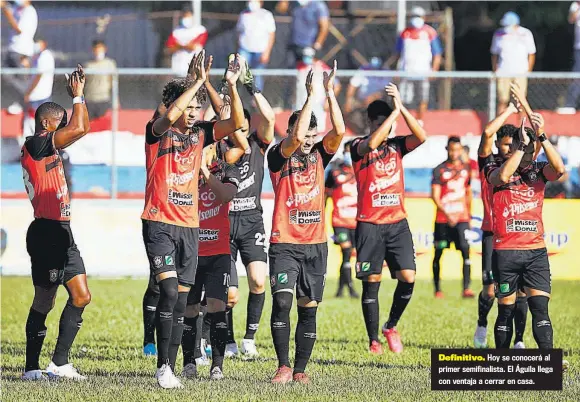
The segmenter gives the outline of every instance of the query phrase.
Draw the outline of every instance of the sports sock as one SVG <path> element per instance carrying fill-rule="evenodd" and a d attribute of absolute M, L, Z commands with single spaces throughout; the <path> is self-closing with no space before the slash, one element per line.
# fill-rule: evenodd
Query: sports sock
<path fill-rule="evenodd" d="M 187 301 L 188 292 L 179 292 L 178 296 L 178 300 L 176 304 L 173 311 L 173 321 L 170 344 L 169 345 L 169 355 L 170 365 L 173 371 L 175 371 L 175 366 L 177 355 L 182 338 L 184 325 L 184 317 Z"/>
<path fill-rule="evenodd" d="M 495 345 L 497 349 L 509 349 L 513 332 L 513 320 L 516 308 L 515 304 L 510 305 L 498 304 L 498 314 L 495 325 L 494 332 L 495 341 Z"/>
<path fill-rule="evenodd" d="M 160 296 L 156 312 L 156 332 L 158 348 L 157 368 L 169 362 L 169 347 L 171 339 L 171 335 L 173 324 L 173 311 L 178 299 L 178 282 L 177 278 L 172 277 L 170 278 L 166 278 L 159 282 Z"/>
<path fill-rule="evenodd" d="M 290 321 L 290 311 L 292 304 L 293 294 L 288 292 L 278 292 L 273 295 L 273 305 L 270 325 L 274 346 L 278 360 L 278 367 L 285 366 L 290 367 L 289 358 Z"/>
<path fill-rule="evenodd" d="M 379 315 L 379 302 L 378 297 L 380 285 L 380 282 L 370 282 L 364 281 L 363 283 L 362 298 L 361 298 L 363 314 L 368 336 L 370 342 L 374 340 L 378 341 Z"/>
<path fill-rule="evenodd" d="M 212 364 L 211 368 L 217 367 L 222 368 L 223 364 L 225 349 L 228 336 L 228 330 L 225 311 L 221 311 L 223 312 L 209 313 L 208 314 L 211 318 L 211 328 L 210 332 L 212 352 Z"/>
<path fill-rule="evenodd" d="M 155 315 L 156 309 L 159 299 L 159 294 L 152 291 L 148 287 L 144 295 L 143 300 L 143 312 L 144 334 L 144 338 L 143 345 L 151 343 L 155 344 Z"/>
<path fill-rule="evenodd" d="M 397 286 L 394 293 L 392 305 L 389 317 L 387 324 L 387 330 L 395 327 L 401 317 L 407 306 L 412 296 L 413 291 L 414 287 L 414 283 L 410 283 L 406 282 L 398 281 Z"/>
<path fill-rule="evenodd" d="M 528 306 L 527 299 L 524 295 L 523 297 L 517 297 L 516 302 L 516 309 L 514 317 L 514 326 L 515 334 L 514 343 L 521 342 L 523 341 L 523 337 L 525 330 L 528 311 Z"/>
<path fill-rule="evenodd" d="M 343 248 L 342 251 L 342 267 L 343 267 L 348 264 L 349 268 L 350 266 L 350 261 L 352 252 L 352 248 L 350 247 L 348 248 Z"/>
<path fill-rule="evenodd" d="M 233 309 L 229 307 L 226 307 L 226 320 L 228 331 L 227 340 L 227 344 L 234 343 L 235 343 L 234 325 L 233 318 Z"/>
<path fill-rule="evenodd" d="M 532 316 L 533 332 L 534 339 L 535 339 L 539 349 L 549 349 L 553 348 L 553 330 L 548 311 L 549 298 L 546 296 L 529 296 L 527 302 L 528 300 L 529 309 Z"/>
<path fill-rule="evenodd" d="M 262 313 L 265 301 L 265 292 L 258 294 L 252 293 L 250 292 L 248 301 L 247 306 L 247 319 L 246 330 L 245 334 L 244 339 L 254 339 L 255 335 L 258 329 L 260 320 Z"/>
<path fill-rule="evenodd" d="M 461 250 L 463 261 L 462 271 L 463 275 L 463 288 L 464 290 L 469 289 L 470 284 L 471 280 L 471 262 L 469 256 L 469 248 L 466 248 Z"/>
<path fill-rule="evenodd" d="M 82 314 L 84 310 L 84 307 L 77 307 L 73 305 L 71 300 L 69 298 L 62 313 L 59 324 L 59 334 L 52 360 L 56 366 L 60 366 L 68 364 L 69 353 L 75 338 L 82 324 Z"/>
<path fill-rule="evenodd" d="M 210 343 L 211 344 L 210 336 L 211 322 L 212 317 L 207 313 L 207 307 L 205 307 L 205 310 L 203 315 L 202 330 L 202 338 L 206 340 L 206 342 Z"/>
<path fill-rule="evenodd" d="M 40 369 L 39 363 L 39 359 L 47 329 L 45 323 L 48 314 L 46 314 L 39 312 L 31 308 L 27 320 L 25 329 L 26 335 L 26 358 L 25 371 L 36 370 Z"/>
<path fill-rule="evenodd" d="M 436 247 L 433 263 L 433 277 L 435 289 L 436 292 L 441 290 L 440 287 L 440 260 L 443 253 L 443 249 L 437 249 Z"/>
<path fill-rule="evenodd" d="M 494 298 L 487 299 L 482 290 L 479 294 L 478 299 L 478 326 L 483 327 L 487 327 L 488 322 L 487 319 L 489 313 L 493 305 Z"/>
<path fill-rule="evenodd" d="M 184 322 L 182 339 L 183 363 L 183 367 L 190 363 L 195 364 L 196 350 L 200 346 L 196 342 L 198 331 L 198 321 L 199 315 L 193 317 L 184 317 Z"/>
<path fill-rule="evenodd" d="M 197 317 L 196 322 L 195 342 L 194 357 L 196 359 L 202 357 L 201 348 L 202 331 L 203 325 L 203 319 L 205 315 L 201 313 L 201 310 L 200 313 Z"/>
<path fill-rule="evenodd" d="M 296 348 L 294 366 L 294 374 L 299 373 L 304 373 L 307 364 L 310 358 L 316 339 L 316 319 L 317 307 L 302 307 L 298 306 L 298 320 L 295 335 L 295 342 Z"/>

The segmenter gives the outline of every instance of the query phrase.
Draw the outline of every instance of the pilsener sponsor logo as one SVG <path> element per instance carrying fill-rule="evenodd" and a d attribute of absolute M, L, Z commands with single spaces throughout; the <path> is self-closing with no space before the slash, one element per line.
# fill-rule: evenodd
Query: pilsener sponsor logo
<path fill-rule="evenodd" d="M 537 200 L 532 202 L 522 203 L 510 204 L 509 207 L 504 208 L 503 215 L 505 217 L 510 216 L 508 215 L 514 216 L 534 209 L 538 207 L 539 202 Z"/>
<path fill-rule="evenodd" d="M 291 224 L 313 224 L 321 222 L 321 211 L 314 210 L 306 211 L 301 211 L 294 209 L 289 211 L 289 219 Z"/>
<path fill-rule="evenodd" d="M 371 192 L 380 191 L 388 188 L 397 183 L 401 180 L 401 172 L 397 172 L 396 174 L 389 178 L 384 178 L 378 179 L 372 182 L 369 186 L 369 191 Z"/>
<path fill-rule="evenodd" d="M 219 205 L 215 207 L 205 211 L 200 211 L 199 213 L 199 217 L 200 221 L 203 221 L 214 217 L 218 215 L 220 211 L 221 207 L 221 205 Z"/>
<path fill-rule="evenodd" d="M 238 192 L 240 192 L 250 187 L 251 186 L 255 183 L 255 177 L 256 173 L 251 173 L 253 174 L 241 182 L 238 188 Z"/>
<path fill-rule="evenodd" d="M 169 185 L 180 185 L 185 184 L 192 180 L 194 175 L 193 176 L 193 172 L 189 172 L 182 175 L 177 174 L 175 173 L 171 173 L 165 182 Z"/>
<path fill-rule="evenodd" d="M 192 206 L 194 205 L 193 198 L 193 194 L 187 193 L 181 193 L 176 191 L 172 189 L 169 189 L 168 194 L 168 202 L 175 205 L 180 206 Z"/>
<path fill-rule="evenodd" d="M 290 196 L 289 197 L 286 203 L 288 207 L 296 206 L 305 204 L 309 202 L 313 199 L 320 194 L 320 188 L 316 187 L 308 193 L 296 193 Z"/>

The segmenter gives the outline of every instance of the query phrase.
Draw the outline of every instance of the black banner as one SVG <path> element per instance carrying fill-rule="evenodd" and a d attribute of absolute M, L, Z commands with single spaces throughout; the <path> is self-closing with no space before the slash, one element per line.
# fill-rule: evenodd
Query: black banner
<path fill-rule="evenodd" d="M 562 390 L 562 349 L 547 350 L 531 349 L 510 350 L 484 349 L 431 349 L 431 390 Z"/>

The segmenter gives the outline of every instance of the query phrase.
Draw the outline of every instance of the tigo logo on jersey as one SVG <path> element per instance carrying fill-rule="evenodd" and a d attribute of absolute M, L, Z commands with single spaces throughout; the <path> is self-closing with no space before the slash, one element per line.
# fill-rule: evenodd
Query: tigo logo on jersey
<path fill-rule="evenodd" d="M 291 224 L 313 224 L 321 222 L 321 211 L 314 211 L 310 210 L 304 211 L 294 209 L 289 211 L 289 220 Z"/>
<path fill-rule="evenodd" d="M 172 256 L 168 255 L 169 256 L 165 256 L 165 265 L 170 266 L 174 265 L 174 260 Z"/>
<path fill-rule="evenodd" d="M 277 276 L 278 283 L 283 284 L 287 284 L 288 282 L 288 274 L 286 273 L 279 273 Z"/>
<path fill-rule="evenodd" d="M 534 220 L 520 220 L 511 218 L 506 221 L 506 232 L 527 233 L 531 232 L 535 233 L 538 232 L 537 224 L 538 226 L 538 221 Z"/>

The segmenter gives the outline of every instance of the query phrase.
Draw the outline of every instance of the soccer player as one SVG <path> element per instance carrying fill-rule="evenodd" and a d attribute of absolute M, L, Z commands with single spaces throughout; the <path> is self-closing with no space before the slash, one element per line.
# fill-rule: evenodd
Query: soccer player
<path fill-rule="evenodd" d="M 51 361 L 46 370 L 49 376 L 85 380 L 85 376 L 80 375 L 69 361 L 69 352 L 83 321 L 82 316 L 84 310 L 92 298 L 88 288 L 84 263 L 73 237 L 70 225 L 71 214 L 70 197 L 59 152 L 84 136 L 89 131 L 89 118 L 83 94 L 85 76 L 82 68 L 80 64 L 70 76 L 66 75 L 68 94 L 72 97 L 73 109 L 71 118 L 67 125 L 67 111 L 61 106 L 52 102 L 42 103 L 35 112 L 35 135 L 27 137 L 21 151 L 21 161 L 24 184 L 34 211 L 34 221 L 30 224 L 26 238 L 27 250 L 31 259 L 32 280 L 34 287 L 34 297 L 26 323 L 26 358 L 25 369 L 22 380 L 39 380 L 46 378 L 40 369 L 39 359 L 47 329 L 45 324 L 48 313 L 53 309 L 59 284 L 63 284 L 67 290 L 69 297 L 60 319 L 58 340 Z"/>
<path fill-rule="evenodd" d="M 509 130 L 510 135 L 497 140 L 499 158 L 494 160 L 490 155 L 484 169 L 485 178 L 493 188 L 492 208 L 493 222 L 493 243 L 492 266 L 494 279 L 497 284 L 498 312 L 494 331 L 496 348 L 509 348 L 513 332 L 513 323 L 516 307 L 516 293 L 522 284 L 526 292 L 530 312 L 532 316 L 533 334 L 539 349 L 553 349 L 553 330 L 548 312 L 551 289 L 550 269 L 548 257 L 543 237 L 544 232 L 542 218 L 543 198 L 546 182 L 556 180 L 564 174 L 565 168 L 562 159 L 545 135 L 543 117 L 537 113 L 532 113 L 531 122 L 535 131 L 525 129 L 525 117 L 519 130 Z M 549 162 L 534 162 L 534 136 L 537 136 Z"/>
<path fill-rule="evenodd" d="M 194 282 L 198 249 L 198 182 L 202 148 L 221 139 L 240 128 L 243 123 L 243 109 L 236 86 L 240 73 L 239 56 L 230 62 L 226 78 L 232 100 L 231 119 L 215 122 L 198 121 L 206 96 L 203 87 L 207 77 L 205 66 L 205 51 L 192 58 L 187 77 L 172 80 L 164 87 L 163 102 L 167 109 L 163 115 L 149 122 L 146 128 L 146 158 L 147 178 L 144 211 L 142 215 L 143 225 L 143 237 L 152 275 L 159 286 L 160 294 L 156 310 L 156 326 L 158 349 L 156 378 L 162 388 L 179 388 L 183 386 L 173 373 L 176 358 L 183 330 L 183 321 L 189 289 Z"/>
<path fill-rule="evenodd" d="M 463 298 L 474 297 L 474 293 L 469 287 L 470 283 L 471 265 L 469 257 L 469 244 L 466 237 L 466 231 L 470 229 L 472 196 L 471 185 L 471 172 L 469 164 L 462 161 L 463 149 L 459 137 L 451 136 L 448 140 L 447 149 L 448 157 L 446 161 L 434 168 L 432 176 L 431 196 L 437 208 L 434 232 L 434 243 L 435 253 L 433 263 L 433 274 L 436 298 L 444 298 L 440 286 L 440 260 L 444 250 L 450 247 L 451 242 L 455 243 L 455 248 L 461 252 L 463 260 Z"/>
<path fill-rule="evenodd" d="M 228 333 L 226 318 L 226 306 L 230 284 L 231 260 L 229 242 L 229 231 L 228 204 L 236 194 L 240 183 L 237 169 L 217 158 L 216 148 L 213 144 L 205 149 L 201 169 L 202 176 L 199 185 L 200 240 L 198 266 L 193 287 L 188 297 L 184 323 L 185 329 L 182 341 L 184 360 L 183 375 L 189 379 L 198 376 L 195 358 L 195 348 L 202 291 L 204 289 L 207 306 L 207 314 L 211 323 L 210 335 L 212 350 L 212 364 L 210 374 L 210 380 L 223 380 L 223 362 Z"/>
<path fill-rule="evenodd" d="M 342 253 L 342 262 L 340 267 L 339 286 L 335 297 L 342 297 L 343 289 L 348 288 L 351 297 L 355 299 L 359 297 L 354 288 L 352 282 L 350 261 L 355 240 L 356 219 L 357 207 L 357 194 L 356 179 L 352 165 L 352 159 L 350 153 L 350 147 L 352 140 L 344 144 L 344 155 L 343 159 L 337 162 L 328 175 L 325 184 L 327 194 L 332 200 L 333 205 L 332 222 L 335 243 L 341 247 Z"/>
<path fill-rule="evenodd" d="M 269 252 L 270 268 L 270 282 L 273 299 L 271 330 L 278 361 L 278 368 L 272 382 L 282 384 L 290 382 L 308 383 L 309 379 L 304 371 L 312 352 L 316 337 L 316 317 L 318 304 L 322 301 L 327 265 L 327 239 L 325 228 L 324 170 L 340 146 L 345 130 L 342 114 L 333 90 L 336 68 L 336 60 L 330 74 L 324 72 L 323 84 L 326 92 L 333 129 L 326 134 L 321 141 L 315 143 L 317 132 L 317 120 L 312 112 L 313 72 L 309 72 L 306 82 L 307 98 L 301 111 L 296 111 L 289 117 L 287 137 L 270 149 L 267 159 L 275 194 L 275 202 Z M 295 286 L 298 308 L 298 320 L 295 336 L 296 349 L 293 371 L 289 364 L 290 313 Z"/>
<path fill-rule="evenodd" d="M 404 205 L 404 180 L 402 160 L 405 155 L 420 146 L 427 138 L 426 132 L 402 103 L 398 89 L 393 83 L 386 87 L 387 94 L 394 100 L 394 110 L 384 101 L 375 101 L 370 104 L 367 111 L 372 134 L 354 140 L 351 146 L 351 152 L 355 174 L 357 178 L 358 202 L 356 237 L 357 260 L 356 267 L 356 276 L 363 281 L 362 304 L 363 314 L 369 339 L 369 351 L 374 354 L 382 354 L 382 347 L 378 339 L 379 311 L 378 297 L 382 273 L 383 262 L 387 262 L 392 278 L 397 280 L 390 315 L 382 330 L 391 351 L 398 353 L 402 352 L 403 346 L 396 326 L 411 298 L 414 286 L 416 268 L 412 236 L 406 217 Z M 397 118 L 401 114 L 413 134 L 409 136 L 388 137 Z"/>

